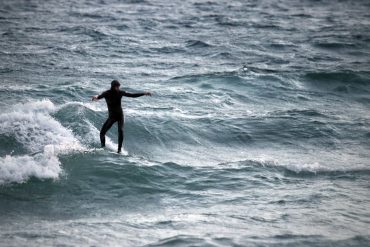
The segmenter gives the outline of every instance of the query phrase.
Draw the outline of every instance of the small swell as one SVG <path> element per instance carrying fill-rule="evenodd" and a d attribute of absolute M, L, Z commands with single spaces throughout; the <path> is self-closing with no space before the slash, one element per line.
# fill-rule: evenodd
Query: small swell
<path fill-rule="evenodd" d="M 289 110 L 282 112 L 276 112 L 274 113 L 280 116 L 282 115 L 295 116 L 307 116 L 314 117 L 312 116 L 319 117 L 325 117 L 327 116 L 321 113 L 317 110 L 313 109 L 302 109 L 304 110 L 296 109 L 291 109 L 293 110 Z"/>
<path fill-rule="evenodd" d="M 195 48 L 204 48 L 211 47 L 211 45 L 205 42 L 198 40 L 188 40 L 186 43 L 186 47 Z"/>
<path fill-rule="evenodd" d="M 370 82 L 369 78 L 370 74 L 366 72 L 362 72 L 342 71 L 344 72 L 339 71 L 329 72 L 324 71 L 322 72 L 309 72 L 304 75 L 305 78 L 310 81 L 314 82 L 333 83 L 346 83 L 351 84 L 366 85 L 370 84 Z"/>
<path fill-rule="evenodd" d="M 348 43 L 332 42 L 326 42 L 322 41 L 324 42 L 314 42 L 313 45 L 320 48 L 329 49 L 335 49 L 348 48 L 352 48 L 356 46 L 356 45 L 352 43 Z"/>

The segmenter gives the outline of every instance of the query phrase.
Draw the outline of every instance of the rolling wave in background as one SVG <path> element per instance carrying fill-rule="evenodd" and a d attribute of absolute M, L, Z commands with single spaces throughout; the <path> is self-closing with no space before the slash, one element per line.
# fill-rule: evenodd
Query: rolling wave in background
<path fill-rule="evenodd" d="M 370 242 L 369 226 L 370 184 L 370 107 L 370 4 L 366 1 L 303 1 L 296 3 L 285 1 L 87 1 L 16 1 L 0 2 L 0 179 L 0 245 L 9 246 L 69 245 L 74 246 L 329 246 L 367 246 Z M 107 116 L 105 101 L 91 102 L 91 96 L 107 90 L 112 79 L 119 79 L 125 91 L 152 91 L 153 97 L 122 98 L 125 115 L 125 145 L 123 154 L 116 154 L 117 140 L 116 124 L 108 133 L 107 149 L 100 148 L 99 131 Z"/>

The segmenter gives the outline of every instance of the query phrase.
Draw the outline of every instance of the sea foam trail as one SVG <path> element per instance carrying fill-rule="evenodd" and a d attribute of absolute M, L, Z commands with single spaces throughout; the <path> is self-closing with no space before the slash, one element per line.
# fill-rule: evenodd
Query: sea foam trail
<path fill-rule="evenodd" d="M 27 181 L 31 177 L 57 179 L 62 170 L 58 155 L 68 153 L 72 151 L 84 151 L 86 149 L 73 134 L 71 130 L 66 128 L 50 115 L 59 109 L 51 101 L 46 99 L 46 100 L 18 104 L 0 115 L 0 135 L 12 137 L 16 140 L 16 145 L 22 147 L 27 153 L 14 156 L 8 154 L 4 157 L 0 157 L 1 166 L 0 167 L 0 184 L 16 182 L 18 183 Z"/>

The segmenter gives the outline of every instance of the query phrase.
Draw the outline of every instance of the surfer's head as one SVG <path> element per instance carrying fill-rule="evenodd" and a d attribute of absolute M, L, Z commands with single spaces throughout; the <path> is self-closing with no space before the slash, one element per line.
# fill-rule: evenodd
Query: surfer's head
<path fill-rule="evenodd" d="M 113 89 L 117 91 L 119 90 L 120 84 L 118 80 L 113 80 L 111 83 L 111 89 Z"/>

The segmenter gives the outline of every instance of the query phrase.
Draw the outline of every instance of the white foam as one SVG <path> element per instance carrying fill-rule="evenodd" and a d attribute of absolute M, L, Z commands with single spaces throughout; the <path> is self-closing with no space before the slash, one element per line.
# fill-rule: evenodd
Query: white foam
<path fill-rule="evenodd" d="M 305 172 L 310 172 L 315 173 L 319 172 L 348 171 L 368 169 L 368 165 L 366 163 L 366 158 L 365 160 L 355 155 L 348 153 L 329 152 L 322 150 L 308 150 L 300 152 L 296 150 L 275 150 L 266 149 L 262 150 L 249 150 L 245 160 L 250 160 L 258 162 L 262 164 L 271 165 L 279 167 L 283 167 L 296 173 Z"/>
<path fill-rule="evenodd" d="M 74 136 L 71 130 L 63 126 L 55 119 L 50 115 L 58 109 L 51 101 L 46 99 L 46 100 L 17 104 L 7 111 L 0 114 L 0 134 L 14 137 L 19 144 L 30 153 L 39 153 L 35 155 L 28 154 L 17 156 L 6 155 L 5 157 L 0 157 L 0 183 L 23 182 L 32 176 L 40 178 L 49 178 L 56 179 L 62 171 L 58 157 L 59 154 L 63 154 L 78 150 L 81 151 L 87 150 Z"/>
<path fill-rule="evenodd" d="M 57 156 L 53 155 L 50 156 L 45 154 L 41 154 L 40 156 L 34 157 L 28 155 L 20 156 L 13 156 L 7 155 L 4 157 L 0 157 L 0 184 L 12 183 L 13 182 L 19 183 L 27 181 L 31 177 L 37 177 L 43 179 L 47 178 L 52 179 L 57 179 L 62 170 Z"/>
<path fill-rule="evenodd" d="M 57 150 L 61 151 L 64 149 L 70 150 L 71 149 L 78 148 L 82 149 L 82 147 L 77 139 L 73 135 L 71 131 L 63 126 L 49 114 L 53 112 L 57 109 L 52 102 L 48 100 L 44 100 L 42 101 L 33 102 L 15 105 L 13 110 L 0 114 L 0 134 L 11 135 L 29 151 L 34 152 L 42 151 L 47 145 L 54 145 Z"/>
<path fill-rule="evenodd" d="M 8 83 L 0 84 L 0 90 L 11 91 L 18 91 L 16 92 L 30 90 L 33 88 L 31 86 L 27 85 L 17 84 L 16 86 L 13 84 L 9 82 Z"/>
<path fill-rule="evenodd" d="M 59 107 L 59 109 L 62 108 L 67 107 L 73 105 L 79 105 L 89 109 L 95 112 L 102 112 L 106 111 L 105 103 L 104 105 L 100 103 L 96 102 L 83 102 L 73 101 L 64 104 Z"/>

